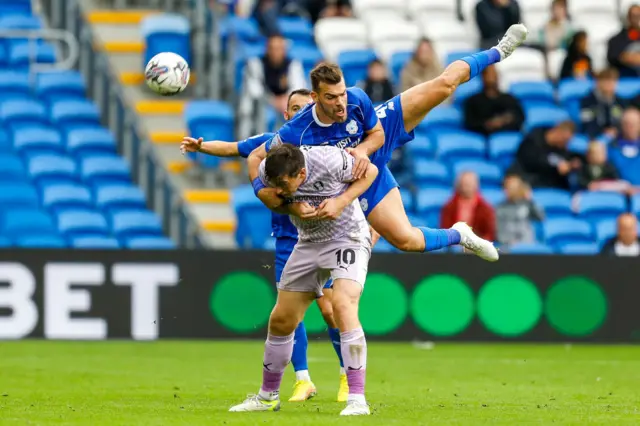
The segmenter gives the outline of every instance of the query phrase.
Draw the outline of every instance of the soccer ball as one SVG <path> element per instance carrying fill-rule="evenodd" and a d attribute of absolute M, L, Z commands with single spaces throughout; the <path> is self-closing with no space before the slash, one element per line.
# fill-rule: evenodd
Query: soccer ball
<path fill-rule="evenodd" d="M 145 77 L 147 85 L 155 92 L 163 96 L 171 96 L 182 92 L 187 86 L 189 82 L 190 74 L 189 64 L 179 55 L 171 52 L 162 52 L 150 59 L 145 69 Z"/>

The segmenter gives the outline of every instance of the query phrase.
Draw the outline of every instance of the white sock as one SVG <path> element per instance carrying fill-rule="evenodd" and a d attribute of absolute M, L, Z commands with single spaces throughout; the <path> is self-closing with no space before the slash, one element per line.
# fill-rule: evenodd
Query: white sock
<path fill-rule="evenodd" d="M 279 393 L 278 391 L 272 392 L 267 392 L 260 389 L 258 395 L 260 398 L 264 400 L 269 401 L 277 400 L 279 397 Z"/>
<path fill-rule="evenodd" d="M 346 375 L 346 371 L 345 371 L 344 367 L 340 367 L 340 375 Z"/>
<path fill-rule="evenodd" d="M 366 400 L 364 395 L 362 394 L 349 394 L 348 397 L 347 401 L 350 402 L 350 401 L 354 401 L 358 402 L 362 404 L 366 404 Z"/>
<path fill-rule="evenodd" d="M 311 381 L 310 377 L 309 372 L 308 370 L 300 370 L 295 372 L 297 381 Z"/>

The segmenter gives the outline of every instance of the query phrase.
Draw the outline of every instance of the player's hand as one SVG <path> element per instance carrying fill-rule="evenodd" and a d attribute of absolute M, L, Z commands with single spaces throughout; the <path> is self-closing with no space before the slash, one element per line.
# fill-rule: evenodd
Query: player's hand
<path fill-rule="evenodd" d="M 203 138 L 201 137 L 197 139 L 190 137 L 184 137 L 180 146 L 180 150 L 183 155 L 187 152 L 198 152 L 201 148 L 203 142 Z"/>
<path fill-rule="evenodd" d="M 339 217 L 346 206 L 339 198 L 330 198 L 324 200 L 319 206 L 317 216 L 320 219 L 336 220 Z"/>
<path fill-rule="evenodd" d="M 284 199 L 278 195 L 276 188 L 261 188 L 257 195 L 260 200 L 270 209 L 274 209 L 282 206 Z"/>
<path fill-rule="evenodd" d="M 304 202 L 293 203 L 288 205 L 288 209 L 291 214 L 299 218 L 304 219 L 313 219 L 317 218 L 318 214 L 318 210 L 312 206 L 308 203 Z"/>
<path fill-rule="evenodd" d="M 362 153 L 354 148 L 347 148 L 346 151 L 355 158 L 355 162 L 353 172 L 353 178 L 356 180 L 362 177 L 366 177 L 366 173 L 368 166 L 370 163 L 370 159 L 366 153 Z"/>

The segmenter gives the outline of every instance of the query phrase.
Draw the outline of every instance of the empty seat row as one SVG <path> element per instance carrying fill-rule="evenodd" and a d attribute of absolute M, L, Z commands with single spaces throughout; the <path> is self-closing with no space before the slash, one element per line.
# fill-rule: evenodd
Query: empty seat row
<path fill-rule="evenodd" d="M 0 235 L 0 249 L 15 246 L 23 248 L 57 248 L 94 249 L 120 249 L 124 248 L 133 249 L 176 249 L 175 245 L 172 240 L 162 236 L 149 236 L 129 238 L 122 242 L 115 238 L 106 236 L 84 236 L 68 239 L 53 235 L 46 235 L 42 236 L 29 236 L 23 237 L 13 240 Z"/>

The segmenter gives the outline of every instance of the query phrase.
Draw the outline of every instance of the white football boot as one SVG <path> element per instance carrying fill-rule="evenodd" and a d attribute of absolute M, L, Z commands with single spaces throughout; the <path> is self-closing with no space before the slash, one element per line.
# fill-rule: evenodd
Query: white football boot
<path fill-rule="evenodd" d="M 229 409 L 229 412 L 246 412 L 269 411 L 279 411 L 280 407 L 280 403 L 279 399 L 271 400 L 266 400 L 261 398 L 257 395 L 251 394 L 240 404 L 234 406 Z"/>
<path fill-rule="evenodd" d="M 515 50 L 519 46 L 525 41 L 528 35 L 528 30 L 524 24 L 515 24 L 510 27 L 495 48 L 500 52 L 501 60 L 503 60 L 510 56 Z"/>
<path fill-rule="evenodd" d="M 370 415 L 370 409 L 368 404 L 359 401 L 353 400 L 349 400 L 347 404 L 346 408 L 341 411 L 340 416 L 351 416 Z"/>
<path fill-rule="evenodd" d="M 497 250 L 494 246 L 492 242 L 481 238 L 474 233 L 470 226 L 469 226 L 464 222 L 457 222 L 451 227 L 460 233 L 461 239 L 460 244 L 466 249 L 483 259 L 492 262 L 499 260 L 499 255 Z"/>

